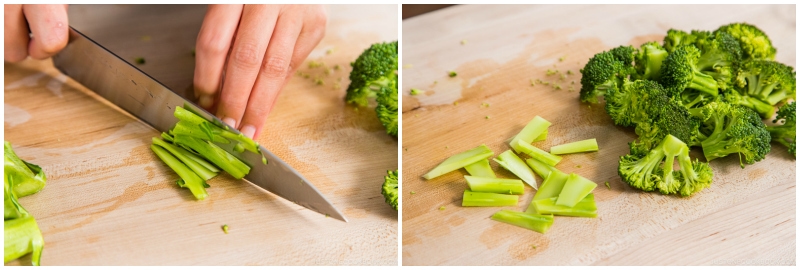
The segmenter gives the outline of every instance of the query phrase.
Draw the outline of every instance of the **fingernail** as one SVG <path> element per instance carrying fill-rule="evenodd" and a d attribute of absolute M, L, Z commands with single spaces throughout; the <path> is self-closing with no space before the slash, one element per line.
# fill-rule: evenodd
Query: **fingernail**
<path fill-rule="evenodd" d="M 241 129 L 241 133 L 247 137 L 253 139 L 254 139 L 255 127 L 251 125 L 246 125 Z"/>
<path fill-rule="evenodd" d="M 234 119 L 227 117 L 226 117 L 222 119 L 222 121 L 230 126 L 235 128 L 236 126 L 236 121 Z"/>
<path fill-rule="evenodd" d="M 201 107 L 205 108 L 209 108 L 211 107 L 213 103 L 213 99 L 211 96 L 207 95 L 201 95 L 199 98 L 198 102 Z"/>

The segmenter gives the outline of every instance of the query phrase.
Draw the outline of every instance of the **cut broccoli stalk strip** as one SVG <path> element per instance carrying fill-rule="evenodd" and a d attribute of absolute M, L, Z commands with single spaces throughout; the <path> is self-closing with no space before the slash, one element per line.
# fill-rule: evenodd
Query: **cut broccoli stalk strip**
<path fill-rule="evenodd" d="M 463 195 L 462 206 L 466 207 L 469 206 L 487 207 L 506 206 L 514 206 L 517 204 L 519 196 L 517 195 L 512 195 L 492 193 L 485 193 L 469 191 L 465 191 Z"/>
<path fill-rule="evenodd" d="M 556 205 L 560 206 L 573 207 L 584 198 L 594 190 L 597 186 L 597 184 L 593 182 L 574 173 L 569 175 L 569 176 L 563 188 L 559 194 L 556 203 Z"/>
<path fill-rule="evenodd" d="M 208 180 L 216 176 L 219 170 L 214 167 L 216 171 L 210 170 L 207 166 L 213 166 L 201 158 L 194 154 L 182 148 L 166 142 L 157 138 L 153 138 L 152 143 L 161 147 L 168 151 L 175 157 L 183 163 L 201 178 L 204 180 Z"/>
<path fill-rule="evenodd" d="M 46 183 L 46 176 L 43 171 L 38 165 L 26 162 L 18 157 L 15 153 L 11 145 L 8 141 L 4 141 L 4 175 L 12 176 L 11 189 L 18 198 L 30 195 L 38 192 L 43 189 Z"/>
<path fill-rule="evenodd" d="M 518 139 L 525 142 L 530 143 L 546 132 L 551 123 L 539 116 L 536 116 L 522 129 L 523 130 L 510 140 L 511 141 Z"/>
<path fill-rule="evenodd" d="M 558 197 L 565 185 L 569 177 L 569 175 L 558 170 L 554 170 L 547 176 L 543 182 L 542 186 L 539 188 L 534 196 L 533 200 L 536 200 L 548 198 Z"/>
<path fill-rule="evenodd" d="M 501 210 L 490 217 L 494 220 L 513 225 L 535 231 L 544 234 L 549 230 L 553 223 L 553 215 L 544 215 L 532 214 L 509 210 Z"/>
<path fill-rule="evenodd" d="M 515 139 L 509 144 L 515 152 L 520 153 L 524 153 L 550 166 L 554 166 L 563 159 L 562 158 L 553 154 L 547 152 L 519 139 Z"/>
<path fill-rule="evenodd" d="M 546 128 L 545 131 L 540 135 L 533 140 L 533 142 L 543 141 L 547 139 L 548 131 Z"/>
<path fill-rule="evenodd" d="M 29 253 L 32 253 L 31 261 L 33 266 L 39 266 L 44 244 L 43 236 L 34 218 L 26 213 L 23 217 L 4 221 L 4 263 L 17 259 Z"/>
<path fill-rule="evenodd" d="M 497 178 L 491 167 L 489 163 L 488 159 L 484 159 L 464 167 L 470 175 L 475 176 Z"/>
<path fill-rule="evenodd" d="M 539 188 L 538 187 L 532 170 L 519 157 L 510 150 L 507 150 L 499 155 L 493 160 L 500 164 L 504 168 L 509 171 L 513 173 L 529 185 L 535 189 Z"/>
<path fill-rule="evenodd" d="M 199 153 L 204 158 L 210 161 L 218 167 L 227 172 L 236 179 L 241 179 L 250 172 L 250 167 L 234 156 L 213 143 L 204 141 L 193 137 L 177 135 L 174 137 L 176 145 L 180 145 L 185 148 L 192 149 Z"/>
<path fill-rule="evenodd" d="M 182 178 L 176 182 L 180 187 L 184 187 L 189 189 L 197 200 L 204 200 L 208 195 L 205 188 L 209 187 L 205 181 L 193 171 L 190 169 L 169 152 L 160 146 L 153 144 L 151 147 L 152 151 L 165 163 Z"/>
<path fill-rule="evenodd" d="M 174 135 L 184 135 L 194 137 L 200 139 L 221 143 L 229 143 L 229 139 L 238 142 L 234 149 L 240 152 L 247 150 L 254 153 L 260 153 L 258 148 L 259 144 L 242 134 L 237 134 L 214 124 L 199 116 L 194 113 L 178 106 L 173 115 L 180 120 L 176 126 L 170 131 Z"/>
<path fill-rule="evenodd" d="M 425 175 L 422 177 L 429 180 L 459 169 L 466 166 L 490 157 L 495 154 L 487 146 L 483 145 L 475 148 L 452 156 L 444 161 Z"/>
<path fill-rule="evenodd" d="M 595 138 L 569 143 L 555 146 L 551 147 L 550 152 L 551 154 L 556 155 L 570 154 L 574 153 L 599 151 L 599 147 Z"/>
<path fill-rule="evenodd" d="M 539 214 L 549 214 L 561 216 L 588 217 L 593 218 L 597 216 L 597 209 L 593 194 L 591 193 L 580 201 L 573 207 L 560 206 L 556 204 L 557 198 L 547 198 L 538 200 L 534 199 L 531 203 L 528 210 L 534 209 L 532 210 Z"/>
<path fill-rule="evenodd" d="M 470 190 L 474 192 L 493 193 L 504 194 L 519 195 L 524 193 L 524 185 L 521 180 L 513 179 L 506 179 L 485 177 L 469 176 L 465 176 L 467 182 Z"/>
<path fill-rule="evenodd" d="M 530 168 L 532 168 L 534 172 L 539 175 L 542 179 L 546 179 L 551 172 L 556 171 L 561 172 L 554 167 L 546 164 L 538 160 L 534 159 L 526 159 L 526 163 L 528 164 Z"/>

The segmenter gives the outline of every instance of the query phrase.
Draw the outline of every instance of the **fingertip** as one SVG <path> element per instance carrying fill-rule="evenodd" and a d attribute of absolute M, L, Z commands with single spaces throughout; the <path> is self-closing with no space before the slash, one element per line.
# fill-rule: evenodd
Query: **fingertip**
<path fill-rule="evenodd" d="M 249 125 L 249 124 L 241 128 L 241 133 L 247 137 L 253 139 L 255 135 L 256 129 L 253 125 Z"/>

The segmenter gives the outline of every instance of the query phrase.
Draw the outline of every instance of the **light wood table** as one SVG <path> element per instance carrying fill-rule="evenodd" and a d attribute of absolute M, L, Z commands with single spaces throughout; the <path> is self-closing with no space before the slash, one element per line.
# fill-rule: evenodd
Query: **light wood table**
<path fill-rule="evenodd" d="M 741 169 L 738 158 L 733 156 L 713 161 L 714 182 L 711 187 L 688 198 L 640 192 L 622 182 L 617 174 L 618 157 L 629 152 L 627 144 L 636 137 L 632 129 L 614 126 L 601 105 L 587 105 L 579 102 L 580 70 L 595 53 L 625 44 L 638 46 L 646 41 L 661 41 L 669 28 L 713 30 L 727 23 L 745 21 L 757 25 L 769 35 L 778 51 L 776 60 L 795 67 L 795 6 L 626 6 L 547 5 L 543 6 L 482 5 L 452 7 L 403 21 L 403 65 L 410 68 L 403 69 L 403 215 L 402 264 L 409 265 L 717 265 L 743 264 L 795 265 L 796 240 L 796 161 L 783 146 L 775 144 L 765 160 Z M 517 207 L 460 207 L 462 194 L 467 187 L 461 170 L 427 181 L 420 177 L 451 155 L 485 144 L 498 154 L 510 148 L 504 143 L 537 114 L 553 123 L 546 141 L 533 144 L 546 150 L 553 145 L 596 137 L 601 151 L 593 153 L 566 155 L 556 167 L 565 172 L 575 172 L 600 184 L 595 191 L 599 215 L 596 219 L 557 217 L 550 231 L 542 234 L 492 220 L 490 216 L 501 209 L 525 210 L 532 197 L 533 189 L 528 186 Z M 563 82 L 556 76 L 545 76 L 548 69 L 573 72 Z M 561 91 L 542 84 L 530 86 L 531 78 L 561 84 Z M 515 176 L 491 162 L 499 177 Z M 408 96 L 411 87 L 427 90 L 426 95 Z M 446 73 L 451 70 L 457 71 L 458 77 L 449 78 Z M 694 149 L 692 155 L 701 157 L 700 149 Z"/>
<path fill-rule="evenodd" d="M 319 87 L 310 79 L 295 77 L 282 92 L 258 142 L 290 164 L 311 182 L 349 218 L 349 223 L 326 217 L 266 192 L 247 182 L 233 179 L 226 175 L 210 179 L 209 198 L 197 202 L 189 191 L 175 186 L 176 175 L 150 151 L 151 138 L 160 135 L 157 131 L 97 98 L 94 94 L 54 69 L 50 61 L 32 61 L 4 65 L 4 134 L 21 158 L 42 166 L 48 178 L 47 186 L 40 193 L 19 199 L 21 204 L 35 216 L 46 241 L 42 261 L 44 265 L 398 265 L 398 213 L 385 203 L 380 191 L 386 171 L 397 169 L 398 140 L 388 136 L 372 110 L 354 110 L 343 102 L 351 62 L 371 43 L 396 40 L 398 36 L 398 11 L 396 5 L 368 6 L 333 5 L 328 7 L 329 21 L 326 36 L 308 60 L 324 61 L 329 68 L 338 63 L 342 69 L 324 77 L 322 68 L 310 70 L 306 65 L 299 70 L 322 78 L 327 84 Z M 191 51 L 205 8 L 193 6 L 73 6 L 69 8 L 73 25 L 99 40 L 124 58 L 144 57 L 148 60 L 142 69 L 176 89 L 188 88 L 192 80 L 194 62 Z M 8 264 L 30 264 L 30 255 Z M 223 224 L 229 225 L 229 235 L 220 230 Z"/>

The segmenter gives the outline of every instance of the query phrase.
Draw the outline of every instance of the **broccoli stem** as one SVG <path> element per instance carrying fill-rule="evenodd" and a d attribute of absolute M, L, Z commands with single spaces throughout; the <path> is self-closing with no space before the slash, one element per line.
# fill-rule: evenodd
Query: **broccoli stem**
<path fill-rule="evenodd" d="M 236 179 L 240 179 L 249 173 L 250 167 L 234 156 L 213 143 L 204 141 L 193 137 L 178 135 L 174 137 L 176 144 L 191 149 L 199 153 L 201 156 L 210 161 L 218 167 L 227 172 Z"/>
<path fill-rule="evenodd" d="M 168 151 L 182 162 L 204 180 L 208 180 L 212 178 L 217 175 L 217 173 L 208 169 L 205 165 L 204 165 L 197 161 L 200 160 L 210 166 L 212 166 L 192 153 L 184 149 L 168 143 L 164 141 L 154 137 L 152 139 L 152 143 L 161 147 Z"/>
<path fill-rule="evenodd" d="M 546 128 L 545 131 L 542 133 L 532 141 L 534 142 L 543 141 L 547 139 L 548 131 Z"/>
<path fill-rule="evenodd" d="M 562 191 L 569 177 L 569 175 L 560 171 L 556 170 L 550 173 L 545 179 L 542 185 L 539 189 L 534 196 L 533 200 L 536 200 L 548 198 L 558 197 Z"/>
<path fill-rule="evenodd" d="M 484 159 L 464 167 L 470 175 L 474 176 L 495 178 L 496 176 L 491 167 L 488 159 Z"/>
<path fill-rule="evenodd" d="M 176 127 L 172 129 L 173 134 L 177 134 L 190 136 L 201 139 L 211 141 L 222 143 L 229 143 L 229 139 L 237 142 L 237 148 L 247 150 L 254 153 L 259 153 L 258 147 L 258 143 L 247 137 L 241 134 L 237 134 L 214 124 L 186 109 L 182 107 L 178 106 L 173 115 L 180 120 Z"/>
<path fill-rule="evenodd" d="M 562 158 L 553 154 L 547 152 L 519 139 L 514 139 L 510 144 L 512 148 L 518 153 L 522 152 L 550 166 L 555 166 Z"/>
<path fill-rule="evenodd" d="M 532 142 L 544 133 L 551 124 L 551 123 L 539 116 L 535 116 L 522 130 L 521 132 L 511 139 L 511 141 L 518 139 L 522 141 L 530 143 Z"/>
<path fill-rule="evenodd" d="M 505 169 L 510 171 L 528 184 L 535 189 L 538 188 L 533 172 L 530 167 L 528 167 L 522 159 L 521 159 L 510 150 L 507 150 L 499 155 L 493 160 L 499 164 Z"/>
<path fill-rule="evenodd" d="M 696 70 L 693 70 L 693 79 L 687 87 L 693 89 L 698 90 L 711 95 L 715 97 L 718 95 L 718 85 L 715 79 L 711 76 L 705 74 Z"/>
<path fill-rule="evenodd" d="M 589 152 L 598 151 L 599 147 L 595 138 L 564 144 L 551 147 L 550 152 L 551 154 L 556 155 L 576 153 L 585 152 Z"/>
<path fill-rule="evenodd" d="M 571 173 L 568 178 L 563 188 L 559 194 L 555 205 L 570 207 L 575 207 L 575 205 L 589 194 L 597 187 L 597 184 L 593 182 L 574 173 Z"/>
<path fill-rule="evenodd" d="M 34 218 L 27 214 L 26 216 L 4 221 L 4 262 L 6 263 L 12 260 L 19 258 L 28 253 L 32 253 L 31 263 L 35 266 L 40 266 L 40 260 L 44 245 L 42 234 Z"/>
<path fill-rule="evenodd" d="M 573 207 L 560 206 L 556 204 L 557 198 L 547 198 L 538 200 L 534 199 L 528 209 L 529 210 L 534 209 L 534 211 L 539 214 L 549 214 L 561 216 L 588 217 L 593 218 L 597 216 L 597 209 L 593 194 L 590 193 Z"/>
<path fill-rule="evenodd" d="M 681 141 L 674 136 L 668 135 L 661 144 L 665 156 L 665 160 L 662 168 L 663 172 L 661 180 L 656 184 L 662 194 L 669 194 L 676 190 L 680 187 L 681 183 L 675 179 L 673 172 L 675 157 L 682 153 L 683 148 L 689 148 Z M 691 163 L 690 165 L 686 168 L 691 168 Z M 685 167 L 681 166 L 682 170 Z"/>
<path fill-rule="evenodd" d="M 494 220 L 513 225 L 535 231 L 544 234 L 549 230 L 553 223 L 553 215 L 545 215 L 531 214 L 509 210 L 501 210 L 490 217 Z"/>
<path fill-rule="evenodd" d="M 166 150 L 160 146 L 153 144 L 150 149 L 166 164 L 182 178 L 182 183 L 179 179 L 178 184 L 182 187 L 187 187 L 192 193 L 196 199 L 201 200 L 205 199 L 208 195 L 205 189 L 207 185 L 204 180 L 175 157 Z"/>
<path fill-rule="evenodd" d="M 429 180 L 445 174 L 487 158 L 488 158 L 495 154 L 485 145 L 480 146 L 475 148 L 455 155 L 447 159 L 422 177 L 427 180 Z"/>
<path fill-rule="evenodd" d="M 554 167 L 546 164 L 538 160 L 534 159 L 530 158 L 532 159 L 526 159 L 526 163 L 530 166 L 528 167 L 532 168 L 541 178 L 546 179 L 551 172 L 556 171 L 561 172 Z"/>
<path fill-rule="evenodd" d="M 523 194 L 524 190 L 524 185 L 521 180 L 513 179 L 506 179 L 485 177 L 469 176 L 465 176 L 467 182 L 470 190 L 476 192 L 506 194 L 517 195 Z"/>
<path fill-rule="evenodd" d="M 512 195 L 492 193 L 485 193 L 469 191 L 465 191 L 463 195 L 462 206 L 486 206 L 490 207 L 501 206 L 514 206 L 517 204 L 519 196 L 517 195 Z"/>

